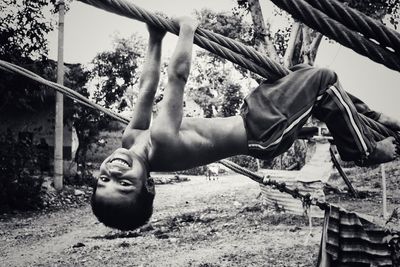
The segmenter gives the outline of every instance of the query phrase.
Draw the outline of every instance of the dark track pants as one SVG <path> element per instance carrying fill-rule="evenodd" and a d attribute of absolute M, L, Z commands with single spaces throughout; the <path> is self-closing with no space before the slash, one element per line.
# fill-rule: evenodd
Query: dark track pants
<path fill-rule="evenodd" d="M 347 93 L 342 89 L 335 73 L 327 69 L 314 68 L 306 65 L 299 65 L 294 68 L 292 73 L 272 83 L 263 83 L 247 96 L 241 110 L 241 114 L 244 119 L 248 137 L 249 154 L 255 157 L 263 159 L 271 159 L 286 151 L 296 139 L 300 129 L 311 115 L 326 123 L 334 139 L 342 159 L 348 161 L 359 161 L 367 158 L 370 153 L 375 149 L 376 145 L 369 128 L 360 121 L 359 112 L 374 119 L 379 118 L 379 114 L 371 110 L 362 101 Z"/>

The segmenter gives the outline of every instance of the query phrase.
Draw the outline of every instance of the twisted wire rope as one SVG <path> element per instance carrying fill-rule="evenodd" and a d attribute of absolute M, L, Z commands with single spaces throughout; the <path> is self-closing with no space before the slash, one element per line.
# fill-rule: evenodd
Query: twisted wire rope
<path fill-rule="evenodd" d="M 0 61 L 0 69 L 7 72 L 20 75 L 33 80 L 61 93 L 71 98 L 77 102 L 98 110 L 112 117 L 126 125 L 129 123 L 129 120 L 114 112 L 94 103 L 85 97 L 71 89 L 65 86 L 49 81 L 30 71 L 11 63 L 1 60 Z M 260 175 L 236 164 L 228 160 L 225 159 L 218 161 L 223 165 L 238 173 L 242 174 L 261 184 L 273 187 L 281 192 L 284 192 L 290 195 L 294 198 L 298 198 L 302 200 L 305 205 L 315 205 L 325 211 L 329 207 L 329 203 L 311 197 L 309 193 L 305 194 L 301 193 L 298 188 L 291 189 L 287 187 L 285 183 L 280 183 L 276 181 Z"/>
<path fill-rule="evenodd" d="M 364 124 L 370 129 L 374 137 L 374 140 L 379 141 L 385 139 L 386 137 L 393 136 L 400 144 L 400 136 L 399 132 L 396 132 L 376 121 L 368 117 L 363 114 L 359 113 L 359 115 Z"/>
<path fill-rule="evenodd" d="M 348 28 L 354 31 L 362 33 L 364 37 L 378 41 L 381 46 L 392 48 L 398 55 L 400 52 L 400 34 L 394 30 L 387 27 L 382 23 L 374 19 L 355 9 L 351 8 L 336 0 L 305 0 L 312 6 L 320 10 L 331 18 L 340 22 Z"/>
<path fill-rule="evenodd" d="M 268 176 L 263 176 L 244 168 L 237 164 L 228 160 L 224 159 L 219 161 L 219 163 L 238 173 L 248 177 L 254 181 L 267 186 L 271 186 L 280 191 L 286 193 L 290 195 L 294 198 L 299 198 L 305 203 L 309 205 L 317 205 L 320 209 L 325 210 L 330 207 L 327 202 L 320 200 L 316 198 L 312 198 L 309 193 L 305 194 L 301 193 L 298 188 L 288 188 L 285 182 L 280 183 L 275 180 L 268 178 Z"/>
<path fill-rule="evenodd" d="M 339 22 L 331 18 L 319 10 L 313 7 L 304 0 L 270 0 L 276 5 L 289 13 L 295 18 L 301 21 L 310 27 L 318 31 L 328 37 L 335 40 L 341 44 L 364 56 L 365 56 L 378 63 L 382 64 L 391 69 L 398 71 L 400 71 L 400 55 L 397 54 L 387 49 L 382 47 L 374 42 L 365 38 L 358 33 L 353 32 Z"/>
<path fill-rule="evenodd" d="M 10 73 L 17 74 L 33 80 L 44 85 L 49 87 L 71 98 L 77 102 L 89 107 L 99 110 L 104 113 L 121 122 L 125 124 L 129 123 L 128 119 L 118 114 L 95 103 L 91 101 L 84 96 L 71 89 L 67 87 L 54 82 L 49 81 L 34 73 L 28 70 L 14 64 L 1 60 L 0 61 L 0 69 L 1 69 Z"/>
<path fill-rule="evenodd" d="M 281 65 L 262 54 L 257 52 L 253 47 L 246 46 L 239 42 L 224 36 L 201 28 L 197 28 L 194 42 L 201 47 L 233 62 L 251 70 L 253 68 L 248 61 L 255 63 L 265 70 L 261 74 L 256 69 L 254 72 L 259 74 L 265 78 L 270 79 L 276 79 L 287 75 L 290 71 Z M 133 19 L 141 21 L 156 27 L 161 28 L 176 35 L 179 35 L 179 26 L 177 22 L 164 18 L 161 16 L 148 11 L 135 5 L 133 2 L 124 0 L 79 0 L 82 2 L 110 12 Z M 239 59 L 235 59 L 231 53 L 243 55 L 243 58 Z M 222 49 L 224 48 L 228 48 L 228 50 Z"/>
<path fill-rule="evenodd" d="M 350 31 L 344 26 L 313 7 L 302 0 L 271 0 L 277 5 L 302 21 L 311 21 L 317 30 L 326 35 L 336 40 L 341 39 L 344 45 L 367 56 L 371 53 L 373 55 L 371 59 L 383 63 L 393 69 L 400 70 L 400 58 L 396 57 L 391 57 L 392 52 L 388 51 L 359 35 Z M 231 39 L 204 29 L 198 28 L 196 31 L 194 42 L 201 47 L 268 79 L 274 80 L 282 77 L 290 73 L 290 70 L 273 61 L 255 50 Z M 175 34 L 179 34 L 179 25 L 175 22 L 147 11 L 126 0 L 79 0 L 85 3 L 113 13 L 137 20 L 147 23 Z M 365 116 L 361 116 L 363 121 L 376 132 L 381 133 L 386 137 L 389 130 L 385 126 Z M 373 135 L 379 140 L 381 139 L 380 135 Z M 353 42 L 361 46 L 358 49 Z M 321 30 L 324 26 L 328 30 Z M 333 34 L 337 31 L 340 34 Z"/>
<path fill-rule="evenodd" d="M 271 78 L 275 79 L 287 75 L 290 71 L 277 63 L 258 53 L 255 49 L 251 48 L 247 49 L 245 45 L 227 38 L 202 29 L 195 31 L 205 35 L 195 34 L 195 41 L 198 45 L 218 55 L 244 67 L 266 78 Z M 179 26 L 174 22 L 151 13 L 134 5 L 133 3 L 121 0 L 80 0 L 83 2 L 111 12 L 148 23 L 156 27 L 160 27 L 175 34 L 179 34 Z M 77 102 L 96 108 L 122 122 L 127 122 L 127 119 L 96 104 L 89 101 L 84 97 L 76 92 L 64 86 L 46 80 L 34 73 L 12 64 L 4 61 L 0 61 L 2 68 L 25 76 L 42 83 L 69 96 L 74 98 Z M 271 0 L 276 4 L 290 13 L 306 16 L 308 13 L 310 18 L 322 17 L 327 18 L 323 13 L 313 8 L 313 7 L 301 0 Z M 399 135 L 389 129 L 380 123 L 360 114 L 363 122 L 374 131 L 372 131 L 376 140 L 381 140 L 383 136 L 394 136 L 400 140 Z M 267 65 L 261 67 L 245 57 L 249 57 L 255 61 L 260 62 L 267 58 Z M 227 46 L 232 46 L 237 51 L 245 52 L 244 56 L 234 52 L 217 42 L 222 43 Z M 305 5 L 311 13 L 303 12 L 299 9 Z M 339 24 L 333 20 L 335 25 Z M 315 0 L 306 0 L 310 2 Z M 213 41 L 206 39 L 211 38 Z M 289 4 L 292 4 L 290 9 Z"/>
<path fill-rule="evenodd" d="M 289 71 L 277 63 L 262 55 L 254 49 L 248 49 L 238 42 L 202 29 L 196 29 L 195 43 L 205 49 L 244 67 L 266 78 L 271 77 L 278 78 L 287 75 Z M 287 11 L 300 20 L 324 34 L 336 40 L 341 40 L 344 46 L 353 40 L 358 41 L 357 45 L 361 45 L 362 49 L 350 45 L 353 50 L 363 53 L 380 50 L 372 47 L 368 42 L 363 42 L 353 35 L 345 35 L 349 32 L 345 27 L 308 6 L 304 9 L 306 3 L 302 1 L 282 0 L 271 0 L 278 6 Z M 105 0 L 101 1 L 91 0 L 80 0 L 86 3 L 114 13 L 139 20 L 164 29 L 175 34 L 179 34 L 179 27 L 175 23 L 138 8 L 134 5 L 125 1 L 115 0 Z M 0 60 L 0 69 L 29 78 L 62 93 L 80 103 L 100 111 L 125 124 L 129 123 L 128 119 L 93 102 L 68 87 L 49 81 L 30 71 L 11 63 Z M 280 183 L 252 172 L 226 159 L 218 161 L 223 165 L 250 178 L 256 182 L 275 187 L 280 191 L 289 194 L 295 198 L 300 198 L 305 202 L 316 205 L 324 211 L 329 207 L 328 203 L 310 197 L 310 194 L 302 194 L 297 188 L 293 189 L 288 188 L 285 183 Z M 340 20 L 348 27 L 357 30 L 354 25 L 361 25 L 364 29 L 370 21 L 364 22 L 358 16 L 354 19 L 349 19 L 355 14 L 334 4 L 323 10 L 334 18 L 339 19 L 337 15 L 333 13 L 334 8 L 348 13 L 341 14 Z M 384 136 L 396 135 L 395 133 L 381 124 L 361 114 L 362 121 L 375 132 L 375 137 L 380 139 Z M 398 39 L 388 37 L 381 31 L 376 31 L 378 38 L 371 34 L 371 29 L 365 36 L 371 38 L 382 40 L 384 45 L 398 49 L 399 44 Z M 393 69 L 399 70 L 398 64 L 387 63 L 385 55 L 381 55 L 379 51 L 373 54 L 374 60 L 378 59 L 383 61 L 386 66 Z M 306 0 L 310 3 L 322 10 L 322 2 L 314 0 Z M 343 35 L 333 34 L 337 29 L 347 33 Z M 254 62 L 271 71 L 264 72 L 261 67 L 257 66 Z M 383 28 L 371 23 L 372 27 Z M 251 58 L 253 62 L 241 56 Z M 313 19 L 306 21 L 306 17 Z M 321 29 L 326 26 L 327 31 Z M 320 23 L 321 19 L 326 23 Z M 242 55 L 233 55 L 237 53 Z"/>

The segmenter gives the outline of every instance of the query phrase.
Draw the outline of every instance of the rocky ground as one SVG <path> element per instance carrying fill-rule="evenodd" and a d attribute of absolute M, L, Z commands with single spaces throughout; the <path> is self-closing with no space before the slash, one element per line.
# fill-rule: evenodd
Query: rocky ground
<path fill-rule="evenodd" d="M 307 218 L 280 213 L 272 207 L 266 207 L 263 203 L 258 184 L 245 177 L 237 175 L 225 175 L 214 181 L 209 181 L 202 177 L 188 177 L 189 181 L 182 182 L 175 179 L 171 184 L 167 178 L 160 179 L 156 188 L 155 210 L 150 224 L 137 231 L 121 233 L 99 224 L 91 213 L 88 201 L 91 191 L 89 187 L 69 187 L 63 194 L 49 191 L 47 208 L 39 212 L 4 214 L 0 216 L 0 266 L 204 266 L 314 266 L 317 259 L 320 239 L 322 219 L 314 219 L 312 230 L 309 227 Z M 356 188 L 366 192 L 361 199 L 355 199 L 344 193 L 327 196 L 327 199 L 352 210 L 365 212 L 377 216 L 381 215 L 380 174 L 379 169 L 363 171 L 358 170 L 347 170 Z M 399 204 L 399 164 L 395 163 L 387 167 L 388 180 L 389 212 Z"/>

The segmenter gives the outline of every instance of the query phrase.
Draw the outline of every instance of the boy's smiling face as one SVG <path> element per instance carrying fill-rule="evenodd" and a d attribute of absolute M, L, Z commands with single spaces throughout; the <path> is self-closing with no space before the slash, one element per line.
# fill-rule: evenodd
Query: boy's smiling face
<path fill-rule="evenodd" d="M 97 184 L 96 197 L 108 202 L 113 202 L 114 204 L 131 202 L 136 199 L 145 184 L 147 177 L 147 171 L 141 159 L 135 154 L 128 150 L 123 148 L 119 148 L 107 158 L 103 162 L 100 168 L 100 175 Z"/>

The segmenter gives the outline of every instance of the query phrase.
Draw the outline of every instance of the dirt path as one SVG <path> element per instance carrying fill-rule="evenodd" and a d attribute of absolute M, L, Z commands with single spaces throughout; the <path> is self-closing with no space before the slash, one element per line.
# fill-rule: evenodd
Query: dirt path
<path fill-rule="evenodd" d="M 257 198 L 260 190 L 257 184 L 244 177 L 234 176 L 222 176 L 218 181 L 206 181 L 204 177 L 191 177 L 191 181 L 177 184 L 158 186 L 154 214 L 151 225 L 139 232 L 123 233 L 109 229 L 98 223 L 91 213 L 89 206 L 46 214 L 18 217 L 0 223 L 0 266 L 177 266 L 310 266 L 315 263 L 320 237 L 320 226 L 315 227 L 311 237 L 305 218 L 279 214 L 263 208 Z"/>

